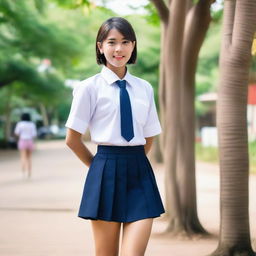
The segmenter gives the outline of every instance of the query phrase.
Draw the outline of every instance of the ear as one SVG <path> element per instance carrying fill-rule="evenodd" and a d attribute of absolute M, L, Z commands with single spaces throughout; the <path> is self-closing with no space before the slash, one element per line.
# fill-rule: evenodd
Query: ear
<path fill-rule="evenodd" d="M 97 46 L 101 54 L 103 54 L 102 43 L 101 42 L 97 42 Z"/>

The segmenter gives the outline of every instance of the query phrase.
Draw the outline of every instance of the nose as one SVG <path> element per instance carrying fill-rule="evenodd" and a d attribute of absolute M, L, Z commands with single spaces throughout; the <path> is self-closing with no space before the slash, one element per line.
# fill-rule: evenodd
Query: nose
<path fill-rule="evenodd" d="M 117 43 L 116 46 L 115 50 L 118 51 L 120 51 L 122 48 L 122 44 L 121 43 Z"/>

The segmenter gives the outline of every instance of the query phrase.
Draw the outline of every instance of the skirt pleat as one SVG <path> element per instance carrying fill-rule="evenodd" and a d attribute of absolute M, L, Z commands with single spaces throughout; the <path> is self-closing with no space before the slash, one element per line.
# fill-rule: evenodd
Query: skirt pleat
<path fill-rule="evenodd" d="M 147 166 L 149 171 L 148 173 L 151 177 L 150 181 L 152 182 L 152 189 L 155 191 L 151 194 L 154 194 L 155 199 L 154 201 L 155 205 L 154 209 L 158 209 L 162 207 L 163 205 L 161 199 L 160 194 L 157 187 L 157 183 L 155 177 L 154 172 L 148 159 L 149 158 L 145 158 L 145 162 Z"/>
<path fill-rule="evenodd" d="M 147 218 L 151 218 L 158 217 L 165 212 L 158 189 L 155 177 L 150 163 L 145 154 L 144 145 L 136 146 L 116 146 L 98 145 L 97 153 L 94 157 L 87 174 L 78 216 L 85 219 L 113 221 L 120 222 L 129 222 Z"/>
<path fill-rule="evenodd" d="M 90 216 L 92 220 L 93 219 L 97 219 L 98 217 L 98 210 L 99 206 L 102 187 L 101 187 L 103 172 L 105 164 L 105 159 L 98 159 L 98 161 L 94 161 L 92 162 L 87 175 L 84 187 L 79 213 L 79 217 L 81 217 L 80 214 L 81 213 L 85 216 Z M 94 170 L 93 172 L 89 170 Z"/>
<path fill-rule="evenodd" d="M 145 196 L 147 204 L 148 208 L 148 214 L 151 215 L 156 215 L 158 214 L 159 204 L 158 205 L 159 198 L 156 196 L 159 195 L 158 190 L 156 191 L 157 186 L 152 179 L 151 170 L 150 168 L 147 168 L 146 162 L 145 158 L 139 158 L 138 163 L 139 161 L 139 170 L 141 178 L 141 182 Z M 145 170 L 149 170 L 147 172 L 143 171 Z M 161 203 L 161 198 L 160 201 Z"/>
<path fill-rule="evenodd" d="M 100 198 L 100 202 L 98 212 L 98 217 L 100 218 L 104 218 L 109 219 L 112 217 L 112 213 L 114 201 L 115 188 L 116 184 L 115 179 L 116 181 L 116 163 L 114 159 L 109 159 L 105 161 L 104 170 L 101 185 Z"/>
<path fill-rule="evenodd" d="M 115 204 L 113 208 L 113 212 L 112 219 L 114 220 L 118 220 L 125 219 L 126 217 L 127 194 L 126 192 L 127 184 L 127 160 L 123 158 L 120 158 L 116 160 L 117 164 L 116 181 L 116 188 L 114 200 Z"/>
<path fill-rule="evenodd" d="M 128 199 L 127 210 L 127 214 L 129 217 L 129 219 L 136 220 L 137 217 L 140 216 L 140 218 L 147 218 L 148 214 L 147 208 L 148 202 L 146 201 L 145 192 L 142 185 L 139 169 L 139 168 L 136 156 L 129 161 L 128 167 L 129 171 L 129 172 L 127 176 L 128 180 L 127 193 Z"/>

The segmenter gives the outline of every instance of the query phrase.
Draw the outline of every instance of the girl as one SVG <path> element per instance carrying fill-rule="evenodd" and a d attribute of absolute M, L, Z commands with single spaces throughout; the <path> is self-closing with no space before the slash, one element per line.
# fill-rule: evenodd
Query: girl
<path fill-rule="evenodd" d="M 121 251 L 121 256 L 140 256 L 144 255 L 152 227 L 153 218 L 158 217 L 165 211 L 160 196 L 152 168 L 146 155 L 150 149 L 154 136 L 162 132 L 155 106 L 153 88 L 148 82 L 132 75 L 128 71 L 125 65 L 135 63 L 137 54 L 136 45 L 136 37 L 133 29 L 128 21 L 119 17 L 113 17 L 104 22 L 97 33 L 96 46 L 97 63 L 104 65 L 100 73 L 81 82 L 73 91 L 73 100 L 70 113 L 66 124 L 67 129 L 66 143 L 89 169 L 86 179 L 78 216 L 82 218 L 91 220 L 95 243 L 96 256 L 117 256 L 119 252 L 119 239 L 121 224 L 123 228 Z M 80 139 L 89 126 L 91 137 L 91 141 L 97 144 L 97 153 L 93 156 Z"/>
<path fill-rule="evenodd" d="M 18 149 L 20 150 L 21 162 L 22 172 L 25 177 L 27 171 L 27 177 L 30 178 L 31 176 L 32 168 L 31 159 L 32 151 L 34 148 L 34 144 L 33 140 L 36 136 L 36 128 L 35 124 L 31 121 L 30 114 L 28 113 L 23 113 L 21 116 L 21 121 L 19 121 L 16 125 L 14 132 L 17 137 L 18 135 Z"/>

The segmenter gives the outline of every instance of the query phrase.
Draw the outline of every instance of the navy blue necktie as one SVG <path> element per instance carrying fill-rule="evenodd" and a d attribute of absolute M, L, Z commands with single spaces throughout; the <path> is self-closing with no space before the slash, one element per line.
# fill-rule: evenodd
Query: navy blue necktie
<path fill-rule="evenodd" d="M 134 137 L 133 124 L 132 113 L 130 100 L 129 95 L 126 89 L 126 81 L 124 80 L 117 80 L 116 82 L 117 84 L 120 88 L 120 105 L 121 125 L 121 135 L 128 141 L 129 141 Z"/>

